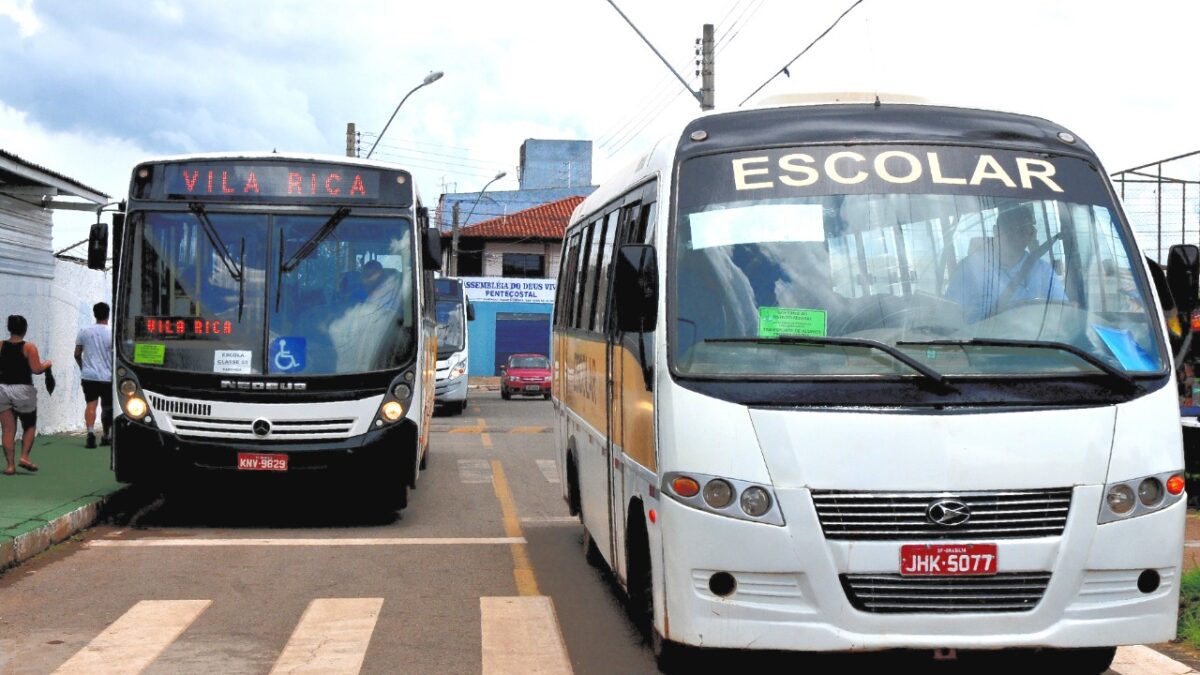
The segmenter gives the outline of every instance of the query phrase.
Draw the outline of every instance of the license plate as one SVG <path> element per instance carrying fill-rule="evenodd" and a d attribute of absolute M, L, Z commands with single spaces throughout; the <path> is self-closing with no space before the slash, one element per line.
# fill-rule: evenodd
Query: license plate
<path fill-rule="evenodd" d="M 238 470 L 265 471 L 288 471 L 288 455 L 281 454 L 238 453 Z"/>
<path fill-rule="evenodd" d="M 540 391 L 541 387 L 537 385 L 527 385 L 524 387 L 525 391 Z"/>
<path fill-rule="evenodd" d="M 997 573 L 997 544 L 955 544 L 953 545 L 905 545 L 901 546 L 900 565 L 900 574 L 906 576 L 970 576 L 993 575 Z"/>

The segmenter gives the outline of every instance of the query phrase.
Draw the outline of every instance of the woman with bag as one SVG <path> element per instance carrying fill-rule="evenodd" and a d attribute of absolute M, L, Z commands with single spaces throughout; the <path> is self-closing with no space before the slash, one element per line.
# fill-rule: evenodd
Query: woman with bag
<path fill-rule="evenodd" d="M 41 361 L 36 345 L 24 340 L 28 325 L 27 321 L 22 315 L 9 315 L 6 323 L 11 336 L 0 345 L 0 434 L 7 465 L 3 475 L 14 475 L 18 466 L 33 473 L 39 469 L 29 458 L 36 431 L 36 417 L 37 395 L 32 382 L 32 375 L 46 373 L 52 365 L 50 360 Z M 15 462 L 15 432 L 18 418 L 23 426 L 22 449 L 19 462 Z"/>

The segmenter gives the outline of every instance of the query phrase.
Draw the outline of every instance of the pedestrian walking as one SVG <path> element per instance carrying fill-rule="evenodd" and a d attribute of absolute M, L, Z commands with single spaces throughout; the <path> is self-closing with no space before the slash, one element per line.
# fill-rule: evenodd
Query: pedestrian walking
<path fill-rule="evenodd" d="M 101 445 L 111 445 L 111 429 L 113 417 L 112 352 L 112 336 L 109 324 L 110 306 L 104 302 L 98 302 L 93 307 L 93 313 L 96 323 L 81 329 L 77 337 L 74 357 L 81 370 L 81 382 L 86 404 L 84 417 L 87 434 L 85 447 L 96 448 L 96 439 L 93 431 L 96 417 L 97 402 L 100 404 L 102 429 Z"/>
<path fill-rule="evenodd" d="M 51 360 L 41 361 L 36 345 L 23 339 L 29 324 L 22 315 L 8 315 L 7 328 L 11 336 L 0 345 L 0 435 L 7 465 L 3 475 L 14 475 L 18 466 L 33 473 L 38 470 L 38 466 L 30 461 L 30 453 L 36 432 L 36 417 L 37 395 L 32 383 L 32 375 L 45 373 L 51 366 Z M 23 426 L 22 447 L 19 462 L 15 461 L 15 432 L 18 418 Z"/>

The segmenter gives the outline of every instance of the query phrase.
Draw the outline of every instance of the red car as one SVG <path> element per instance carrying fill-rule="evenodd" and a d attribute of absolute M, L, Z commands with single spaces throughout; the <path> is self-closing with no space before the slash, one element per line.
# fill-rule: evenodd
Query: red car
<path fill-rule="evenodd" d="M 514 354 L 509 357 L 507 363 L 501 367 L 501 397 L 508 401 L 513 395 L 532 396 L 541 396 L 548 400 L 551 395 L 551 373 L 549 360 L 546 356 L 538 354 Z"/>

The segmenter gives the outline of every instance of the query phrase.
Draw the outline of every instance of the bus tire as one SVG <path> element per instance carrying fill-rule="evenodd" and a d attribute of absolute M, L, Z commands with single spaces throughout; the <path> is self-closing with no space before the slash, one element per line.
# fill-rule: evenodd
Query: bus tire
<path fill-rule="evenodd" d="M 425 451 L 422 455 L 419 465 L 419 470 L 422 471 L 426 470 L 428 461 L 429 450 L 427 447 Z"/>
<path fill-rule="evenodd" d="M 457 404 L 454 411 L 454 415 L 463 415 L 467 407 L 467 401 L 465 400 Z"/>
<path fill-rule="evenodd" d="M 639 517 L 640 509 L 630 508 L 630 523 L 627 528 L 627 612 L 646 643 L 650 648 L 660 671 L 667 674 L 682 672 L 689 668 L 689 662 L 692 652 L 687 646 L 664 638 L 654 625 L 654 600 L 652 567 L 648 537 L 644 524 Z"/>
<path fill-rule="evenodd" d="M 604 563 L 603 557 L 594 539 L 590 534 L 584 521 L 584 516 L 582 506 L 580 504 L 579 515 L 582 526 L 582 548 L 586 562 L 591 566 L 597 568 L 602 568 Z"/>

